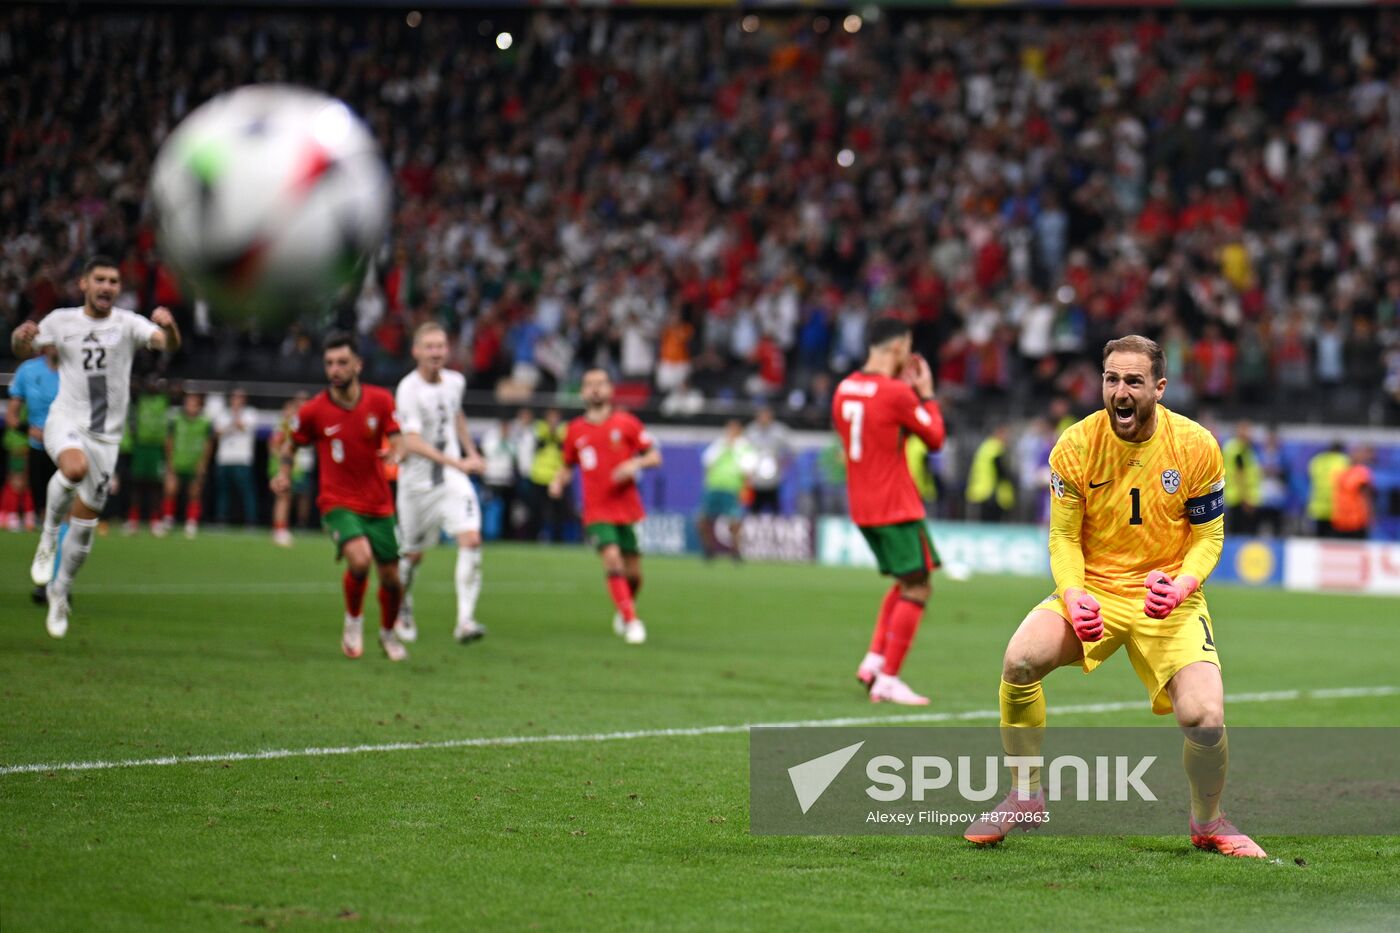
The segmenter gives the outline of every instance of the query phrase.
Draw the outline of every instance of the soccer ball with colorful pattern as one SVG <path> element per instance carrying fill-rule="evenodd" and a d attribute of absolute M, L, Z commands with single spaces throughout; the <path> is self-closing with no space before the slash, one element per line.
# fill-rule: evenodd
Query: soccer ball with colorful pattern
<path fill-rule="evenodd" d="M 371 132 L 343 102 L 313 91 L 286 85 L 252 85 L 219 95 L 194 110 L 163 143 L 154 165 L 151 188 L 158 219 L 160 252 L 195 298 L 206 298 L 217 313 L 265 319 L 323 309 L 360 280 L 367 255 L 382 242 L 391 204 L 389 177 Z"/>

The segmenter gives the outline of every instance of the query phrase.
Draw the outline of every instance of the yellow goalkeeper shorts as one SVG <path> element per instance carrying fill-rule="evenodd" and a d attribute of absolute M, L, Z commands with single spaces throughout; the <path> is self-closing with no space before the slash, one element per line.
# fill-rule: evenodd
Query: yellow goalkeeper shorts
<path fill-rule="evenodd" d="M 1193 592 L 1166 620 L 1152 619 L 1144 614 L 1145 588 L 1142 597 L 1131 599 L 1089 587 L 1088 591 L 1100 604 L 1104 625 L 1103 637 L 1099 641 L 1084 644 L 1083 668 L 1086 675 L 1126 644 L 1132 665 L 1149 692 L 1153 713 L 1168 714 L 1173 708 L 1166 686 L 1176 673 L 1192 663 L 1204 661 L 1220 667 L 1209 610 L 1202 591 Z M 1059 595 L 1051 595 L 1036 608 L 1054 611 L 1069 622 L 1069 614 Z"/>

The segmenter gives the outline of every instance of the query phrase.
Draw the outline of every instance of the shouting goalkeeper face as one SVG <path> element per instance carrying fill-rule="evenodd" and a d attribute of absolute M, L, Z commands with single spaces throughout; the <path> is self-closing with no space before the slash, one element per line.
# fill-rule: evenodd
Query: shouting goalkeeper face
<path fill-rule="evenodd" d="M 1166 386 L 1166 378 L 1155 371 L 1157 367 L 1151 354 L 1130 349 L 1117 349 L 1109 352 L 1104 359 L 1103 384 L 1103 400 L 1112 428 L 1118 437 L 1126 442 L 1138 443 L 1151 439 L 1156 427 L 1156 408 Z"/>

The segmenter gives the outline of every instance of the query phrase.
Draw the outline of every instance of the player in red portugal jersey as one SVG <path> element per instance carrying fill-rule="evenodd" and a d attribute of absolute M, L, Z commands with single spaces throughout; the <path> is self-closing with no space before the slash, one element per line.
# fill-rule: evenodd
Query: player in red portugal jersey
<path fill-rule="evenodd" d="M 408 656 L 394 629 L 403 592 L 398 573 L 399 545 L 394 516 L 394 501 L 380 462 L 402 458 L 402 444 L 393 395 L 385 389 L 359 382 L 362 364 L 349 334 L 333 331 L 323 342 L 323 360 L 329 387 L 299 408 L 288 443 L 282 450 L 279 471 L 270 483 L 274 493 L 283 494 L 290 490 L 294 448 L 315 445 L 319 472 L 318 506 L 326 528 L 347 566 L 343 578 L 345 613 L 342 649 L 347 658 L 359 658 L 363 652 L 363 605 L 371 565 L 378 565 L 381 646 L 389 660 L 402 661 Z M 382 448 L 386 436 L 391 444 Z"/>
<path fill-rule="evenodd" d="M 635 600 L 641 586 L 641 557 L 634 525 L 643 519 L 644 511 L 636 480 L 642 470 L 662 464 L 661 453 L 641 422 L 633 415 L 612 408 L 613 386 L 607 371 L 596 369 L 584 373 L 581 392 L 585 403 L 585 414 L 569 423 L 563 447 L 564 465 L 550 483 L 549 494 L 558 499 L 571 479 L 574 465 L 579 468 L 583 487 L 583 519 L 588 540 L 597 549 L 603 561 L 609 592 L 615 606 L 614 631 L 629 644 L 642 644 L 646 638 L 645 626 L 636 614 Z"/>
<path fill-rule="evenodd" d="M 846 455 L 850 514 L 874 553 L 880 572 L 896 579 L 881 604 L 871 645 L 856 674 L 873 701 L 922 706 L 929 702 L 901 680 L 899 674 L 931 592 L 929 574 L 940 562 L 927 528 L 923 503 L 908 469 L 904 443 L 908 434 L 918 435 L 932 452 L 940 449 L 946 434 L 928 363 L 913 351 L 910 326 L 894 317 L 875 320 L 868 333 L 869 352 L 864 368 L 843 380 L 834 394 L 832 416 Z"/>

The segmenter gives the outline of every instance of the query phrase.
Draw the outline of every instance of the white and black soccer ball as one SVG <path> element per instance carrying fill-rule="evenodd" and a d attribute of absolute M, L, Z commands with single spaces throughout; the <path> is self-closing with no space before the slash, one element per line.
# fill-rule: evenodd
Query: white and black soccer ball
<path fill-rule="evenodd" d="M 195 109 L 164 142 L 156 158 L 151 184 L 161 257 L 197 296 L 206 298 L 218 313 L 262 318 L 320 310 L 361 279 L 366 257 L 381 243 L 390 215 L 390 179 L 370 129 L 342 101 L 310 90 L 286 85 L 252 85 L 221 94 Z"/>

